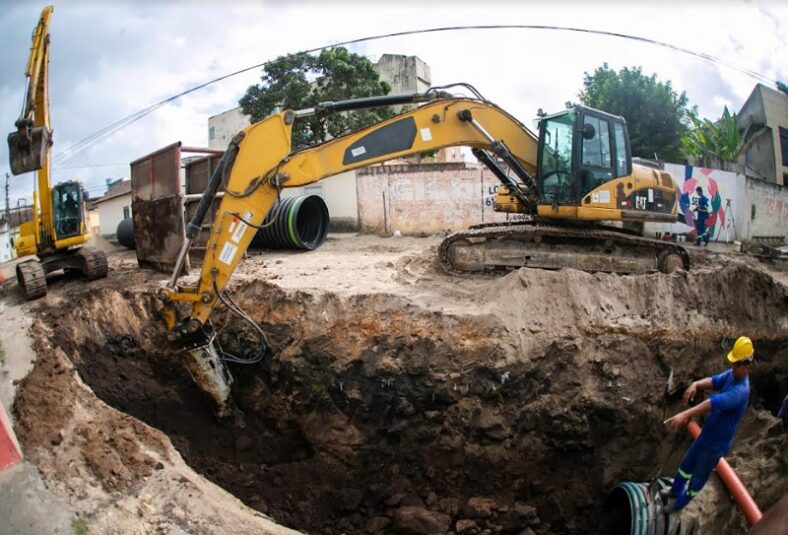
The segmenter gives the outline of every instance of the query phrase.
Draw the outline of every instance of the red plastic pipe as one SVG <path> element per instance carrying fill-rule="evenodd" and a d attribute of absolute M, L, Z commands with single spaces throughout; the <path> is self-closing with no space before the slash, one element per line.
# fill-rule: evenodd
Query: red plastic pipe
<path fill-rule="evenodd" d="M 736 503 L 744 515 L 748 524 L 753 525 L 764 516 L 742 482 L 724 458 L 720 458 L 716 467 L 716 471 L 718 475 L 728 489 Z M 690 421 L 686 428 L 694 440 L 699 436 L 701 429 L 699 425 L 694 421 Z"/>

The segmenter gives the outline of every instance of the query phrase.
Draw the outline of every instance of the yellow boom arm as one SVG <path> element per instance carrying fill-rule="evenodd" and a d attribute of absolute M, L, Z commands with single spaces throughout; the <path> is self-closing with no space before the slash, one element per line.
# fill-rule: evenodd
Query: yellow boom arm
<path fill-rule="evenodd" d="M 212 225 L 198 286 L 190 288 L 177 288 L 174 283 L 181 270 L 181 262 L 176 268 L 169 286 L 161 293 L 168 310 L 167 327 L 173 329 L 177 323 L 174 301 L 192 302 L 190 321 L 182 326 L 185 332 L 196 332 L 207 322 L 221 292 L 241 259 L 256 231 L 277 199 L 278 188 L 303 186 L 342 172 L 401 157 L 450 146 L 467 146 L 500 152 L 502 146 L 527 173 L 534 174 L 536 169 L 538 138 L 515 118 L 489 102 L 462 98 L 442 98 L 379 123 L 314 147 L 291 153 L 292 124 L 296 116 L 303 113 L 287 110 L 267 118 L 247 128 L 237 138 L 237 154 L 233 161 L 225 161 L 225 176 L 229 172 L 224 195 Z M 182 258 L 188 246 L 188 239 L 181 253 Z M 235 149 L 231 144 L 228 155 Z"/>
<path fill-rule="evenodd" d="M 24 103 L 20 118 L 16 123 L 17 131 L 9 134 L 9 158 L 13 175 L 37 171 L 37 205 L 38 213 L 34 217 L 34 234 L 26 236 L 29 241 L 34 241 L 41 247 L 51 246 L 54 240 L 54 220 L 52 210 L 50 178 L 50 159 L 51 129 L 49 113 L 48 88 L 49 30 L 53 7 L 49 5 L 42 10 L 39 21 L 33 33 L 31 47 L 26 69 L 26 89 Z"/>

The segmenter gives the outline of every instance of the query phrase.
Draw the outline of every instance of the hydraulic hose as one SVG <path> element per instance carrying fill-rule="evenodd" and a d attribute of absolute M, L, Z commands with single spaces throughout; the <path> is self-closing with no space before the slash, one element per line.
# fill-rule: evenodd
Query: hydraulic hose
<path fill-rule="evenodd" d="M 743 513 L 748 524 L 753 525 L 763 517 L 762 513 L 749 492 L 725 459 L 721 457 L 715 469 L 718 475 L 730 492 L 735 502 Z M 695 439 L 699 436 L 701 429 L 699 425 L 692 420 L 686 427 L 691 436 Z"/>

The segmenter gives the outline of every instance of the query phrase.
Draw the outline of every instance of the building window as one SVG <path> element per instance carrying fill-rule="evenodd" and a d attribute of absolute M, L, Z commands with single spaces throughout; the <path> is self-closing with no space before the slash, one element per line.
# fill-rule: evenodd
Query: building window
<path fill-rule="evenodd" d="M 126 219 L 130 217 L 130 207 L 128 206 L 124 206 L 123 209 L 123 218 Z"/>
<path fill-rule="evenodd" d="M 782 127 L 779 127 L 780 139 L 782 155 L 782 166 L 788 166 L 788 130 Z"/>
<path fill-rule="evenodd" d="M 214 140 L 215 138 L 215 127 L 210 127 L 209 130 L 209 140 Z"/>

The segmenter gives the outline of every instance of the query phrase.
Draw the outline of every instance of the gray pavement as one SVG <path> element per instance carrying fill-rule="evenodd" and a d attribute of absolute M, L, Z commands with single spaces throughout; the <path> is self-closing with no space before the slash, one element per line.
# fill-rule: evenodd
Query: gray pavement
<path fill-rule="evenodd" d="M 63 501 L 46 488 L 37 469 L 27 461 L 0 472 L 0 535 L 53 535 L 57 534 L 68 535 L 83 535 L 72 530 L 72 523 L 77 518 Z"/>

